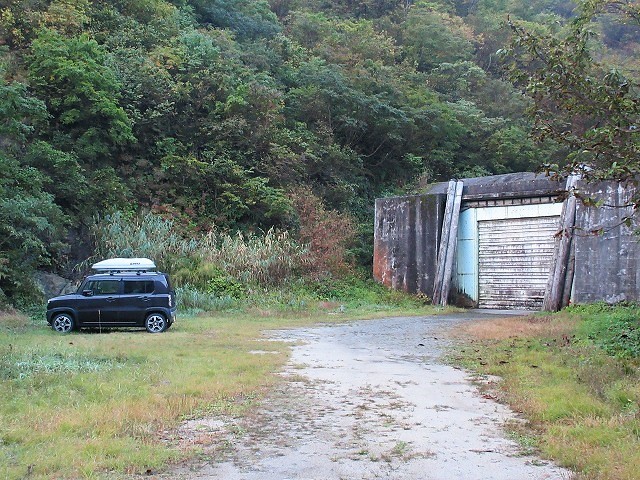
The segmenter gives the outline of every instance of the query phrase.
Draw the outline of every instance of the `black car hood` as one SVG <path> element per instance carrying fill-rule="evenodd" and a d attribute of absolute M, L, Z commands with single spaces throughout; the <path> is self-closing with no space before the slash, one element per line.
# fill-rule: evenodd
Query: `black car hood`
<path fill-rule="evenodd" d="M 49 298 L 48 301 L 49 302 L 60 300 L 68 299 L 74 297 L 76 297 L 80 294 L 76 293 L 69 293 L 71 294 L 66 294 Z"/>

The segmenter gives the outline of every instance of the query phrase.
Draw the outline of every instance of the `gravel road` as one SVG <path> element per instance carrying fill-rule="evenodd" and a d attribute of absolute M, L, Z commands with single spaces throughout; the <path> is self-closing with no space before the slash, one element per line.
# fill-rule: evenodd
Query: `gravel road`
<path fill-rule="evenodd" d="M 183 438 L 193 439 L 195 434 L 211 458 L 170 472 L 169 478 L 243 480 L 363 480 L 367 479 L 428 480 L 514 480 L 571 479 L 571 473 L 538 458 L 525 455 L 514 441 L 507 439 L 502 428 L 506 421 L 519 421 L 507 408 L 480 394 L 465 372 L 442 363 L 440 358 L 447 343 L 446 329 L 465 321 L 489 319 L 506 313 L 473 311 L 465 313 L 415 318 L 390 318 L 276 332 L 275 339 L 292 342 L 292 358 L 285 372 L 286 381 L 263 402 L 258 412 L 240 423 L 230 424 L 219 419 L 204 419 L 187 422 L 181 429 Z M 269 354 L 267 349 L 256 354 Z"/>

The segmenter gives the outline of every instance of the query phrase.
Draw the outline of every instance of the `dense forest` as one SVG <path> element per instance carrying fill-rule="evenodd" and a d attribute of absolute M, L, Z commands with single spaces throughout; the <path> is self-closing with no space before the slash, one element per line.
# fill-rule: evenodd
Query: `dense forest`
<path fill-rule="evenodd" d="M 294 240 L 322 253 L 322 241 L 344 240 L 345 263 L 366 266 L 371 257 L 373 200 L 378 196 L 414 191 L 426 182 L 529 170 L 565 164 L 574 144 L 540 130 L 540 118 L 530 113 L 541 99 L 526 86 L 522 71 L 534 71 L 535 66 L 504 60 L 517 49 L 527 49 L 528 34 L 543 38 L 563 34 L 579 12 L 574 1 L 559 0 L 0 0 L 0 301 L 17 302 L 33 290 L 27 273 L 40 269 L 70 274 L 70 268 L 95 253 L 95 224 L 107 218 L 133 218 L 143 213 L 161 216 L 183 240 L 215 232 L 288 232 Z M 639 25 L 604 9 L 590 25 L 591 58 L 616 64 L 623 74 L 638 78 Z"/>

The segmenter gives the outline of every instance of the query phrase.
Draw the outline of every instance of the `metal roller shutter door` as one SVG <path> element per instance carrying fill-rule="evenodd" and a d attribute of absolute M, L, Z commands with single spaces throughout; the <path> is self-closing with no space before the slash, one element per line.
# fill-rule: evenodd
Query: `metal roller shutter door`
<path fill-rule="evenodd" d="M 559 216 L 490 220 L 478 221 L 479 254 L 478 259 L 479 308 L 527 309 L 541 309 L 554 249 L 554 235 L 558 232 Z"/>

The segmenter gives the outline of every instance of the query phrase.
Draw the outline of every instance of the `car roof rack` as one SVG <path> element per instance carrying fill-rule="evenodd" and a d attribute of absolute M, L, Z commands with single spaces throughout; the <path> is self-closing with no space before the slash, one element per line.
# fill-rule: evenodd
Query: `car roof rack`
<path fill-rule="evenodd" d="M 135 273 L 139 275 L 156 269 L 155 263 L 151 260 L 147 258 L 113 258 L 98 262 L 92 265 L 92 269 L 93 269 L 100 273 L 107 273 L 111 274 L 122 273 Z"/>

